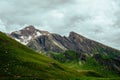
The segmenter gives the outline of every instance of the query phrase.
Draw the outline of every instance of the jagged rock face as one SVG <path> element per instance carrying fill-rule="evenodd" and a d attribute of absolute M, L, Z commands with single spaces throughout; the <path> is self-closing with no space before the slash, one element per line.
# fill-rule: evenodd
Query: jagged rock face
<path fill-rule="evenodd" d="M 100 54 L 101 49 L 104 49 L 105 53 L 108 53 L 108 49 L 109 50 L 113 48 L 108 48 L 108 47 L 101 44 L 92 40 L 86 38 L 74 32 L 70 32 L 69 36 L 67 37 L 56 34 L 50 33 L 46 31 L 43 31 L 36 29 L 32 26 L 27 26 L 27 27 L 19 31 L 12 32 L 10 35 L 11 37 L 24 44 L 31 48 L 36 50 L 39 51 L 43 50 L 44 51 L 48 51 L 63 52 L 67 50 L 71 50 L 79 53 L 89 53 L 87 54 L 95 52 L 97 53 L 98 51 Z"/>
<path fill-rule="evenodd" d="M 30 41 L 31 40 L 41 35 L 46 35 L 50 34 L 50 33 L 46 31 L 42 31 L 34 28 L 34 27 L 30 25 L 31 26 L 28 26 L 25 28 L 19 31 L 12 32 L 10 35 L 11 37 L 20 42 L 23 44 L 25 44 L 25 45 L 29 43 Z"/>
<path fill-rule="evenodd" d="M 28 46 L 29 47 L 36 50 L 40 51 L 42 50 L 47 51 L 62 52 L 67 51 L 65 50 L 70 50 L 80 53 L 89 53 L 87 54 L 95 52 L 95 50 L 97 50 L 96 52 L 99 52 L 100 48 L 99 50 L 99 47 L 104 49 L 105 48 L 107 47 L 103 45 L 94 41 L 88 39 L 74 32 L 71 32 L 69 36 L 68 37 L 57 35 L 59 34 L 52 34 L 52 33 L 49 35 L 42 35 L 38 37 L 37 38 L 32 40 L 27 44 Z M 45 42 L 44 43 L 40 43 L 41 40 Z"/>
<path fill-rule="evenodd" d="M 120 52 L 116 50 L 104 45 L 94 41 L 86 38 L 74 32 L 70 32 L 69 36 L 68 37 L 59 35 L 60 34 L 55 34 L 47 32 L 48 31 L 43 31 L 36 29 L 32 26 L 27 26 L 27 27 L 19 31 L 13 32 L 9 35 L 13 38 L 22 43 L 35 50 L 39 51 L 43 50 L 44 51 L 50 51 L 59 52 L 63 52 L 67 50 L 71 50 L 76 52 L 79 53 L 87 53 L 85 54 L 100 53 L 109 54 L 111 52 L 115 53 Z"/>
<path fill-rule="evenodd" d="M 77 52 L 91 53 L 96 49 L 96 46 L 100 46 L 101 44 L 94 41 L 86 38 L 74 32 L 71 32 L 69 36 L 69 38 L 72 42 L 73 43 L 74 43 L 76 51 Z M 102 47 L 104 47 L 103 44 Z M 91 48 L 91 46 L 92 46 L 92 47 Z M 75 50 L 74 49 L 74 51 L 75 51 Z"/>
<path fill-rule="evenodd" d="M 72 60 L 78 59 L 78 61 L 81 60 L 87 61 L 87 57 L 90 56 L 93 58 L 94 58 L 100 63 L 108 67 L 108 69 L 110 65 L 110 69 L 115 70 L 119 72 L 120 72 L 120 51 L 109 47 L 102 44 L 86 38 L 74 32 L 70 32 L 69 36 L 68 37 L 59 35 L 60 34 L 55 34 L 47 32 L 48 31 L 43 31 L 36 29 L 32 26 L 29 26 L 19 31 L 14 32 L 10 34 L 11 37 L 22 43 L 26 45 L 32 49 L 38 51 L 50 51 L 57 52 L 63 54 L 64 57 L 66 57 L 65 60 L 62 58 L 58 58 L 57 60 L 59 59 L 64 62 L 64 61 L 69 60 L 71 61 Z M 74 57 L 68 53 L 64 53 L 68 50 L 70 50 L 75 52 L 76 54 L 73 55 L 76 57 Z M 104 59 L 100 56 L 102 54 L 106 55 L 109 59 L 108 60 Z M 97 53 L 98 55 L 96 55 Z M 64 60 L 61 60 L 62 59 Z"/>
<path fill-rule="evenodd" d="M 40 37 L 36 38 L 30 42 L 29 43 L 27 46 L 37 51 L 53 51 L 58 52 L 63 51 L 60 47 L 59 49 L 58 43 L 53 40 L 51 40 L 51 35 L 46 35 L 48 36 L 45 35 L 41 35 L 43 36 L 38 36 Z"/>
<path fill-rule="evenodd" d="M 47 51 L 62 52 L 63 52 L 70 49 L 71 50 L 75 50 L 75 46 L 73 42 L 72 44 L 72 42 L 69 38 L 60 36 L 61 35 L 56 34 L 52 34 L 48 35 L 40 36 L 39 37 L 33 40 L 32 39 L 30 43 L 28 43 L 28 47 L 32 48 L 33 50 L 33 46 L 35 50 L 41 51 L 42 50 Z M 41 43 L 41 41 L 44 41 L 44 43 Z"/>

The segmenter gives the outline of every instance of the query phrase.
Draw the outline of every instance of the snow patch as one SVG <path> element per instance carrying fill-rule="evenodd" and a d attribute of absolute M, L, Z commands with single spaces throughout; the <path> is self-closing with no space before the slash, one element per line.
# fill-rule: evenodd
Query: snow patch
<path fill-rule="evenodd" d="M 21 42 L 19 39 L 15 38 L 16 41 Z"/>
<path fill-rule="evenodd" d="M 29 43 L 27 42 L 20 42 L 24 45 L 27 45 Z"/>
<path fill-rule="evenodd" d="M 26 29 L 29 30 L 29 28 Z"/>
<path fill-rule="evenodd" d="M 32 38 L 32 36 L 26 37 L 28 36 L 21 36 L 20 38 L 22 39 L 19 39 L 15 38 L 15 40 L 23 44 L 23 45 L 27 45 Z"/>
<path fill-rule="evenodd" d="M 21 36 L 23 40 L 21 43 L 25 45 L 27 45 L 32 38 L 32 36 L 27 37 L 25 36 Z"/>
<path fill-rule="evenodd" d="M 21 34 L 21 31 L 16 31 L 15 33 L 17 34 Z"/>
<path fill-rule="evenodd" d="M 23 39 L 24 39 L 24 36 L 19 37 Z"/>
<path fill-rule="evenodd" d="M 29 35 L 28 40 L 31 40 L 32 38 L 32 36 L 30 36 Z"/>
<path fill-rule="evenodd" d="M 35 37 L 41 36 L 42 34 L 41 33 L 37 31 Z"/>
<path fill-rule="evenodd" d="M 14 39 L 19 42 L 20 42 L 20 40 L 16 38 Z"/>
<path fill-rule="evenodd" d="M 19 39 L 15 38 L 15 40 L 23 44 L 23 45 L 27 45 L 29 43 L 26 41 L 22 41 Z M 23 37 L 23 36 L 22 35 L 22 37 Z"/>

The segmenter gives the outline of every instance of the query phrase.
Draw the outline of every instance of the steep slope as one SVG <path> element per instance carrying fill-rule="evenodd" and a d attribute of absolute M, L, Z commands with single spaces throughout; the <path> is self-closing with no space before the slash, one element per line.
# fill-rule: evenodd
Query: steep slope
<path fill-rule="evenodd" d="M 36 50 L 52 51 L 57 52 L 63 52 L 67 50 L 71 50 L 79 53 L 91 54 L 96 53 L 102 53 L 109 54 L 109 50 L 111 52 L 116 52 L 116 53 L 120 52 L 120 51 L 117 50 L 110 47 L 106 46 L 102 44 L 89 39 L 82 36 L 74 32 L 70 32 L 69 36 L 68 37 L 57 35 L 59 34 L 54 34 L 52 33 L 48 35 L 42 35 L 38 37 L 31 40 L 27 45 L 29 47 Z"/>
<path fill-rule="evenodd" d="M 37 53 L 30 49 L 25 46 L 24 46 L 12 39 L 8 37 L 4 34 L 0 32 L 0 79 L 18 79 L 49 79 L 73 79 L 80 78 L 80 76 L 99 76 L 99 75 L 95 73 L 90 71 L 86 72 L 77 72 L 76 70 L 69 68 L 68 68 L 63 65 L 62 65 L 54 60 Z M 93 74 L 95 75 L 91 75 L 91 73 Z"/>
<path fill-rule="evenodd" d="M 80 54 L 73 51 L 68 51 L 70 50 L 63 52 L 65 53 L 61 53 L 51 52 L 51 51 L 46 54 L 46 55 L 51 57 L 64 64 L 65 65 L 66 65 L 79 70 L 92 70 L 96 72 L 98 72 L 105 77 L 119 77 L 120 75 L 120 63 L 119 59 L 118 55 L 117 57 L 112 56 L 114 57 L 107 56 L 109 55 L 99 54 L 95 54 L 92 56 L 87 55 L 86 57 L 86 54 Z M 118 56 L 118 59 L 115 58 L 117 58 Z"/>
<path fill-rule="evenodd" d="M 25 45 L 28 44 L 29 41 L 35 38 L 40 36 L 41 35 L 49 35 L 50 33 L 49 32 L 36 29 L 31 25 L 29 26 L 28 26 L 25 28 L 19 31 L 12 32 L 9 36 L 10 36 L 14 39 L 20 42 Z"/>
<path fill-rule="evenodd" d="M 89 63 L 91 63 L 92 64 L 92 65 L 88 65 L 93 67 L 94 67 L 94 65 L 97 65 L 98 69 L 101 64 L 102 67 L 100 68 L 104 68 L 102 74 L 104 71 L 104 70 L 111 71 L 115 71 L 115 74 L 119 74 L 120 72 L 120 51 L 107 46 L 97 42 L 89 39 L 74 32 L 70 32 L 69 36 L 68 37 L 59 35 L 59 34 L 50 33 L 47 35 L 41 35 L 37 37 L 32 38 L 27 45 L 29 47 L 34 50 L 39 51 L 44 51 L 48 54 L 45 54 L 61 62 L 75 62 L 80 64 L 84 64 L 87 65 Z M 95 63 L 96 64 L 93 64 L 92 63 L 94 63 L 95 60 Z M 86 67 L 84 65 L 82 66 Z M 92 69 L 91 67 L 90 69 Z"/>
<path fill-rule="evenodd" d="M 61 62 L 71 62 L 76 61 L 78 63 L 82 63 L 80 62 L 85 61 L 87 63 L 89 61 L 89 57 L 96 60 L 96 61 L 95 65 L 98 62 L 99 67 L 100 65 L 103 66 L 104 70 L 111 71 L 111 72 L 115 71 L 115 74 L 119 74 L 120 72 L 120 51 L 107 46 L 102 44 L 86 38 L 74 32 L 71 32 L 69 36 L 70 37 L 65 37 L 65 36 L 63 37 L 57 34 L 52 34 L 45 36 L 47 35 L 41 36 L 39 36 L 39 37 L 32 40 L 28 43 L 28 47 L 29 47 L 37 51 L 43 50 L 48 52 L 47 55 Z M 69 50 L 75 52 L 73 53 L 69 53 L 71 52 L 66 53 L 66 51 L 70 51 Z M 49 53 L 49 51 L 53 51 L 53 53 Z M 58 52 L 56 53 L 54 55 L 54 52 Z M 93 63 L 92 61 L 89 63 Z M 93 66 L 94 66 L 94 65 L 90 65 Z"/>
<path fill-rule="evenodd" d="M 14 39 L 28 46 L 33 49 L 40 51 L 42 50 L 47 51 L 62 52 L 67 51 L 65 50 L 70 50 L 80 53 L 85 53 L 89 54 L 96 53 L 101 53 L 101 49 L 105 50 L 103 52 L 107 54 L 110 51 L 117 52 L 115 53 L 119 52 L 119 51 L 109 47 L 102 44 L 89 39 L 78 34 L 74 32 L 70 32 L 69 36 L 68 37 L 59 35 L 60 34 L 49 33 L 48 31 L 44 31 L 33 28 L 35 27 L 30 25 L 23 29 L 22 30 L 13 32 L 10 34 L 8 35 L 10 36 Z"/>

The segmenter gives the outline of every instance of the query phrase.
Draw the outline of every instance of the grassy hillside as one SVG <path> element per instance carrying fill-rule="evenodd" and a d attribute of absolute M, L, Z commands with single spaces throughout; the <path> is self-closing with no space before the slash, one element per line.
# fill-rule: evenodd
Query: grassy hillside
<path fill-rule="evenodd" d="M 62 79 L 66 80 L 70 79 L 74 80 L 75 79 L 80 79 L 86 76 L 87 77 L 100 77 L 100 75 L 95 72 L 89 71 L 78 71 L 74 69 L 65 67 L 65 66 L 52 59 L 37 53 L 23 45 L 22 45 L 14 40 L 8 37 L 4 34 L 0 32 L 0 79 L 7 79 L 11 80 L 16 79 L 48 79 Z"/>
<path fill-rule="evenodd" d="M 115 53 L 112 52 L 111 55 L 100 54 L 98 55 L 101 55 L 101 59 L 99 56 L 97 59 L 94 59 L 96 58 L 90 55 L 86 55 L 82 54 L 78 55 L 78 53 L 76 53 L 73 51 L 67 51 L 64 53 L 59 53 L 51 52 L 51 51 L 46 54 L 53 58 L 62 63 L 65 65 L 69 66 L 69 67 L 77 69 L 79 71 L 85 71 L 83 70 L 89 71 L 93 71 L 98 73 L 104 77 L 113 78 L 120 77 L 120 75 L 112 66 L 112 64 L 115 65 L 113 64 L 117 62 L 117 65 L 119 65 L 120 63 L 118 62 L 117 61 L 111 63 L 110 61 L 114 60 L 115 57 L 114 56 Z M 100 61 L 104 62 L 104 63 L 103 65 Z"/>
<path fill-rule="evenodd" d="M 57 62 L 51 59 L 41 55 L 31 50 L 17 42 L 9 38 L 2 33 L 0 33 L 0 75 L 1 79 L 3 77 L 12 77 L 16 78 L 20 77 L 24 77 L 41 78 L 41 79 L 48 78 L 61 78 L 62 75 L 64 79 L 65 78 L 68 78 L 68 76 L 72 78 L 72 77 L 76 77 L 76 75 L 72 74 L 71 73 L 71 72 L 74 73 L 73 71 L 70 71 L 66 69 Z"/>

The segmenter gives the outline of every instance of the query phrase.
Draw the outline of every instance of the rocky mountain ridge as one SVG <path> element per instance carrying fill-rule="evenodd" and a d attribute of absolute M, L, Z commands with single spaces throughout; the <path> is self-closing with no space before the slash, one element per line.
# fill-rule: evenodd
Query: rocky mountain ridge
<path fill-rule="evenodd" d="M 115 70 L 120 73 L 120 51 L 115 49 L 102 44 L 95 41 L 89 39 L 74 32 L 70 32 L 69 36 L 68 37 L 59 35 L 59 34 L 50 33 L 46 31 L 43 31 L 36 29 L 32 26 L 29 26 L 19 31 L 13 32 L 9 35 L 13 38 L 29 47 L 34 50 L 39 52 L 40 51 L 50 52 L 49 51 L 55 52 L 55 54 L 52 54 L 52 58 L 53 58 L 59 61 L 60 60 L 62 60 L 64 62 L 69 61 L 73 61 L 77 59 L 78 62 L 82 60 L 87 61 L 89 57 L 95 59 L 101 64 L 107 67 L 108 69 Z M 75 51 L 71 53 L 69 52 L 66 53 L 68 50 L 73 51 Z M 55 56 L 57 52 L 57 54 L 59 55 Z M 51 56 L 51 53 L 50 54 Z"/>
<path fill-rule="evenodd" d="M 43 31 L 38 29 L 35 29 L 35 27 L 30 25 L 31 26 L 28 26 L 25 28 L 19 31 L 12 32 L 10 35 L 10 37 L 11 37 L 29 47 L 35 50 L 42 51 L 40 50 L 47 51 L 62 52 L 67 51 L 65 50 L 70 50 L 80 53 L 90 53 L 97 52 L 95 53 L 99 52 L 100 48 L 103 49 L 105 49 L 105 53 L 106 52 L 109 50 L 113 51 L 111 50 L 119 51 L 117 50 L 112 48 L 97 42 L 89 39 L 85 37 L 74 32 L 70 32 L 69 36 L 68 37 L 59 35 L 60 34 L 51 33 L 47 31 Z"/>
<path fill-rule="evenodd" d="M 30 42 L 29 41 L 35 38 L 40 36 L 41 35 L 47 35 L 51 34 L 47 31 L 44 31 L 36 29 L 31 25 L 29 26 L 28 26 L 23 29 L 19 31 L 12 32 L 10 35 L 12 38 L 20 42 L 25 45 L 26 45 Z"/>

